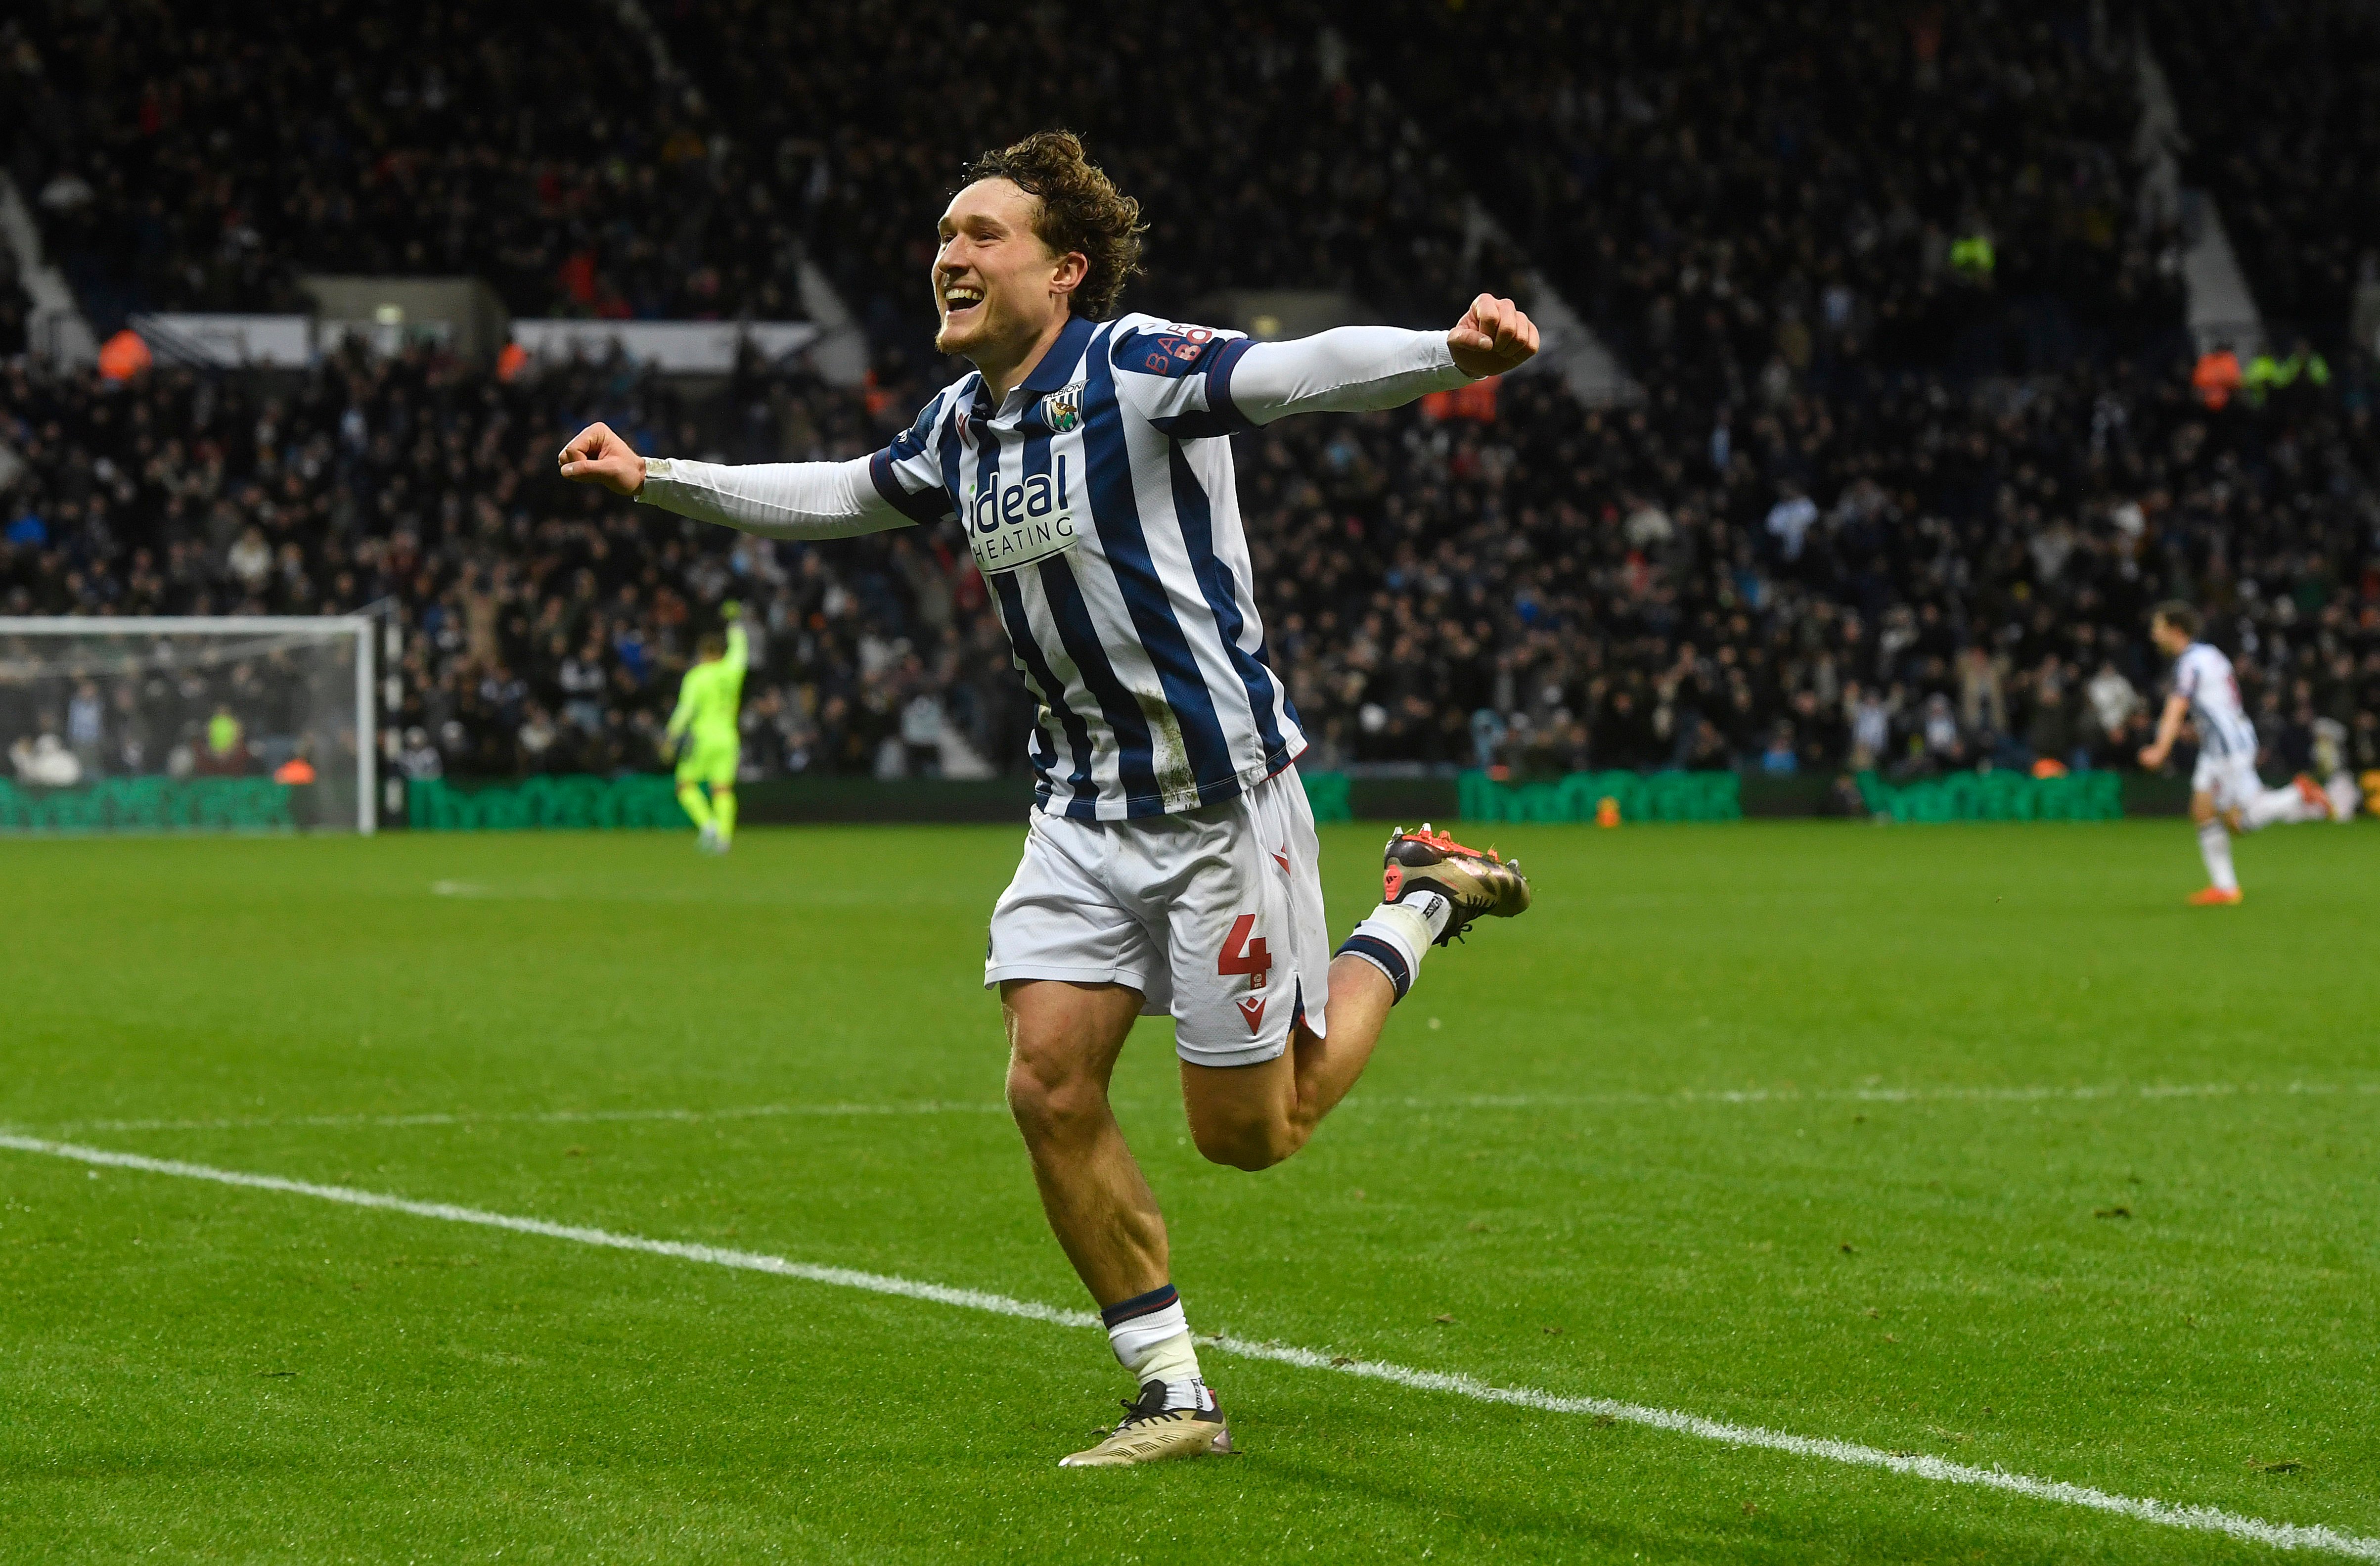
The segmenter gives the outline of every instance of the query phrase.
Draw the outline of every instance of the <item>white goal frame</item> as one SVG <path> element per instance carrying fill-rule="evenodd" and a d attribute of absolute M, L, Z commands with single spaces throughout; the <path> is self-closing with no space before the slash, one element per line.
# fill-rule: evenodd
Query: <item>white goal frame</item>
<path fill-rule="evenodd" d="M 0 617 L 0 636 L 85 637 L 128 634 L 225 636 L 281 633 L 353 637 L 355 643 L 355 704 L 358 799 L 356 830 L 364 837 L 375 834 L 378 816 L 375 644 L 378 622 L 369 615 L 334 616 L 178 616 L 115 617 L 94 616 Z"/>

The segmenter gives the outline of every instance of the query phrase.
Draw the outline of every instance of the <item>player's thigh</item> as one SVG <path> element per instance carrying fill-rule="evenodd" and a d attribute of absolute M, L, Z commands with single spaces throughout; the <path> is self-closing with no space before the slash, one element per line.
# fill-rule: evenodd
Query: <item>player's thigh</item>
<path fill-rule="evenodd" d="M 1139 991 L 1118 984 L 1083 984 L 1053 979 L 1011 979 L 1001 983 L 1000 993 L 1011 1051 L 1006 1089 L 1013 1112 L 1028 1132 L 1054 1132 L 1099 1117 L 1104 1110 L 1107 1083 L 1143 1004 Z"/>
<path fill-rule="evenodd" d="M 682 789 L 702 784 L 733 786 L 736 760 L 732 752 L 722 759 L 718 747 L 698 742 L 686 749 L 674 770 L 676 787 Z"/>
<path fill-rule="evenodd" d="M 1298 1144 L 1294 1047 L 1268 1058 L 1229 1067 L 1201 1066 L 1184 1056 L 1179 1064 L 1186 1122 L 1196 1145 L 1208 1158 L 1253 1169 L 1265 1168 L 1292 1155 Z"/>
<path fill-rule="evenodd" d="M 2263 781 L 2254 769 L 2252 756 L 2215 756 L 2202 753 L 2192 777 L 2193 794 L 2207 796 L 2214 812 L 2226 814 L 2245 809 L 2263 790 Z"/>

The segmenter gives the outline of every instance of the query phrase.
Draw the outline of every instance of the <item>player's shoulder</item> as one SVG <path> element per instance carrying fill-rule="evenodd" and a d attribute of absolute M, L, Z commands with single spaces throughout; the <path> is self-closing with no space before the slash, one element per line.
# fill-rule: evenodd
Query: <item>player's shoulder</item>
<path fill-rule="evenodd" d="M 896 438 L 895 445 L 914 450 L 924 448 L 932 439 L 952 409 L 967 406 L 981 380 L 979 372 L 970 370 L 933 394 L 919 409 L 911 425 Z"/>
<path fill-rule="evenodd" d="M 2231 673 L 2231 663 L 2220 650 L 2206 642 L 2192 642 L 2175 659 L 2174 680 L 2177 691 L 2195 700 L 2202 691 L 2218 688 Z"/>
<path fill-rule="evenodd" d="M 969 369 L 938 390 L 921 409 L 918 417 L 919 422 L 929 425 L 952 409 L 965 406 L 975 398 L 983 379 L 980 371 Z"/>
<path fill-rule="evenodd" d="M 1245 340 L 1245 334 L 1232 329 L 1206 326 L 1138 312 L 1123 314 L 1109 324 L 1108 357 L 1117 370 L 1175 379 L 1210 369 L 1216 355 L 1232 343 Z"/>

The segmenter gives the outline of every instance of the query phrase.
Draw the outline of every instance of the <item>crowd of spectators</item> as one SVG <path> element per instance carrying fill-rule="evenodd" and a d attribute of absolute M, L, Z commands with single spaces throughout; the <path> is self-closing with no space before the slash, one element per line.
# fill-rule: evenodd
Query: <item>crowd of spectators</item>
<path fill-rule="evenodd" d="M 2278 765 L 2302 762 L 2317 720 L 2341 723 L 2365 765 L 2380 765 L 2380 442 L 2362 361 L 2329 386 L 2209 411 L 2182 377 L 2129 371 L 1957 395 L 1939 380 L 1877 380 L 1864 398 L 1788 396 L 1731 424 L 1698 422 L 1676 401 L 1590 412 L 1545 375 L 1382 415 L 1293 421 L 1240 438 L 1243 495 L 1271 642 L 1324 766 L 1487 766 L 1522 775 L 1611 766 L 1802 771 L 1872 765 L 1901 776 L 1979 765 L 2123 765 L 2143 738 L 2163 671 L 2143 636 L 2147 606 L 2168 595 L 2207 604 Z M 558 440 L 588 417 L 605 416 L 643 449 L 738 459 L 851 457 L 879 446 L 902 411 L 756 364 L 704 405 L 622 365 L 577 365 L 503 382 L 422 354 L 374 361 L 356 353 L 300 378 L 152 373 L 121 386 L 15 366 L 0 375 L 0 433 L 23 463 L 0 515 L 0 611 L 10 613 L 311 613 L 389 602 L 402 627 L 406 770 L 487 775 L 646 767 L 692 643 L 731 597 L 749 604 L 756 644 L 744 716 L 752 774 L 955 772 L 1020 767 L 1029 711 L 981 583 L 958 540 L 931 528 L 818 545 L 765 543 L 630 506 L 552 476 Z"/>
<path fill-rule="evenodd" d="M 773 149 L 778 204 L 804 210 L 815 232 L 832 237 L 818 251 L 885 356 L 913 355 L 932 312 L 927 281 L 936 218 L 974 155 L 1053 124 L 1075 129 L 1149 221 L 1147 281 L 1131 291 L 1148 308 L 1184 313 L 1221 289 L 1343 289 L 1398 324 L 1444 323 L 1482 287 L 1512 292 L 1513 261 L 1474 231 L 1465 213 L 1470 186 L 1442 142 L 1421 132 L 1412 105 L 1350 74 L 1348 38 L 1318 0 L 1226 0 L 1215 5 L 1108 8 L 1089 33 L 1062 7 L 1035 6 L 993 21 L 953 0 L 799 7 L 761 0 L 662 8 L 676 57 L 703 62 L 722 109 L 755 147 Z"/>
<path fill-rule="evenodd" d="M 2141 112 L 2128 33 L 2102 8 L 2020 1 L 1952 7 L 1870 0 L 1816 7 L 1734 0 L 1675 6 L 1580 6 L 1545 0 L 1468 6 L 1392 0 L 1372 13 L 1366 61 L 1459 157 L 1523 246 L 1610 341 L 1640 382 L 1682 385 L 1707 400 L 1746 401 L 1759 379 L 1827 377 L 1869 366 L 1982 374 L 2065 370 L 2076 356 L 2100 361 L 2169 348 L 2183 315 L 2179 234 L 2143 222 L 2132 144 Z M 1494 90 L 1479 90 L 1480 61 L 1494 61 Z"/>
<path fill-rule="evenodd" d="M 972 153 L 1053 122 L 1079 128 L 1151 217 L 1149 297 L 1183 310 L 1221 288 L 1342 288 L 1394 321 L 1433 321 L 1482 284 L 1511 292 L 1515 264 L 1472 218 L 1475 190 L 1646 377 L 1681 367 L 1735 396 L 1776 360 L 1796 373 L 1860 359 L 1934 368 L 2059 367 L 2071 350 L 2135 347 L 2179 318 L 2172 236 L 2139 229 L 2129 147 L 2139 109 L 2120 29 L 2097 13 L 2027 0 L 1949 11 L 1866 0 L 1818 13 L 1752 0 L 1666 8 L 1582 8 L 1542 0 L 1488 6 L 1270 0 L 1112 11 L 1091 49 L 1062 9 L 1033 7 L 998 27 L 949 2 L 795 7 L 764 0 L 655 7 L 669 47 L 717 97 L 661 75 L 648 45 L 617 17 L 558 32 L 534 15 L 440 0 L 395 17 L 356 0 L 306 0 L 263 11 L 215 0 L 34 0 L 0 25 L 0 69 L 15 103 L 7 160 L 103 332 L 131 309 L 298 309 L 303 271 L 479 274 L 520 314 L 783 317 L 800 313 L 795 269 L 806 245 L 832 270 L 885 351 L 908 352 L 924 316 L 932 217 Z M 1478 91 L 1477 60 L 1499 61 L 1496 91 Z"/>
<path fill-rule="evenodd" d="M 310 778 L 318 762 L 352 775 L 355 684 L 350 644 L 273 634 L 227 636 L 151 635 L 106 645 L 47 637 L 0 637 L 0 732 L 16 782 L 63 788 L 106 777 L 248 776 L 281 770 L 296 760 Z"/>
<path fill-rule="evenodd" d="M 2150 34 L 2179 104 L 2190 141 L 2181 156 L 2187 180 L 2214 193 L 2263 315 L 2335 351 L 2348 327 L 2358 285 L 2380 282 L 2380 13 L 2351 0 L 2239 6 L 2192 5 L 2186 0 L 2156 0 L 2149 14 Z"/>
<path fill-rule="evenodd" d="M 1077 128 L 1151 217 L 1149 297 L 1184 306 L 1224 288 L 1342 288 L 1394 320 L 1439 320 L 1483 284 L 1511 292 L 1512 263 L 1469 224 L 1454 163 L 1383 89 L 1349 79 L 1346 44 L 1316 2 L 1124 9 L 1104 18 L 1094 57 L 1060 11 L 1037 8 L 998 28 L 953 5 L 795 7 L 760 1 L 655 8 L 671 45 L 721 97 L 720 114 L 683 82 L 657 86 L 654 58 L 618 19 L 558 31 L 532 14 L 436 1 L 398 17 L 355 0 L 308 0 L 261 12 L 220 0 L 91 6 L 38 0 L 0 24 L 0 79 L 26 111 L 6 120 L 7 163 L 103 334 L 134 310 L 305 310 L 297 278 L 310 272 L 480 275 L 521 315 L 798 318 L 803 254 L 824 261 L 886 356 L 912 355 L 926 318 L 933 222 L 966 160 L 1052 122 Z M 1227 83 L 1228 110 L 1187 82 Z"/>
<path fill-rule="evenodd" d="M 2324 724 L 2380 766 L 2380 462 L 2370 355 L 2211 408 L 2190 385 L 2174 234 L 2142 225 L 2125 18 L 2024 0 L 1950 11 L 1861 0 L 1821 15 L 1754 0 L 1651 9 L 1290 0 L 1115 12 L 1090 51 L 1050 7 L 997 27 L 944 5 L 658 6 L 661 31 L 715 93 L 651 90 L 655 63 L 622 27 L 552 30 L 450 4 L 394 22 L 348 0 L 307 0 L 282 11 L 40 0 L 0 23 L 0 69 L 27 103 L 10 155 L 90 307 L 281 305 L 299 268 L 480 273 L 529 313 L 786 314 L 806 241 L 868 324 L 877 378 L 859 393 L 753 361 L 701 395 L 616 361 L 482 373 L 422 349 L 383 360 L 350 349 L 307 373 L 61 375 L 19 360 L 0 369 L 0 613 L 308 613 L 383 604 L 400 625 L 405 771 L 497 775 L 648 766 L 680 670 L 729 597 L 752 606 L 745 766 L 757 775 L 1015 769 L 1030 714 L 982 585 L 958 540 L 926 529 L 817 546 L 749 541 L 560 483 L 552 454 L 570 430 L 602 416 L 645 450 L 748 460 L 851 457 L 876 448 L 950 367 L 923 354 L 933 215 L 974 152 L 1062 119 L 1148 207 L 1150 270 L 1123 305 L 1184 315 L 1233 287 L 1343 288 L 1394 320 L 1439 325 L 1479 286 L 1516 292 L 1517 263 L 1475 219 L 1474 190 L 1622 352 L 1642 400 L 1595 411 L 1543 373 L 1375 416 L 1302 420 L 1239 438 L 1245 508 L 1272 645 L 1324 766 L 1817 770 L 2125 765 L 2144 735 L 2161 673 L 2142 621 L 2166 595 L 2206 604 L 2278 765 L 2299 765 Z"/>
<path fill-rule="evenodd" d="M 2168 595 L 2204 602 L 2239 658 L 2244 697 L 2281 765 L 2305 766 L 2319 719 L 2354 734 L 2362 766 L 2380 765 L 2380 447 L 2362 380 L 2348 391 L 2212 412 L 2193 398 L 2180 366 L 2161 378 L 2126 370 L 1957 396 L 1938 380 L 1877 381 L 1865 398 L 1791 396 L 1736 425 L 1698 423 L 1671 404 L 1584 415 L 1545 378 L 1509 380 L 1489 422 L 1406 414 L 1286 424 L 1254 437 L 1243 470 L 1273 643 L 1327 759 L 1483 765 L 1540 774 L 1590 767 L 1725 766 L 1779 772 L 1871 765 L 1903 777 L 1977 766 L 2125 766 L 2146 736 L 2165 669 L 2144 638 L 2147 608 Z"/>
<path fill-rule="evenodd" d="M 798 318 L 798 237 L 694 93 L 658 86 L 647 50 L 611 16 L 566 25 L 535 10 L 436 0 L 395 10 L 360 0 L 295 0 L 263 8 L 232 0 L 29 0 L 0 20 L 0 151 L 94 324 L 111 333 L 130 311 L 307 311 L 297 279 L 305 273 L 478 275 L 522 315 Z"/>
<path fill-rule="evenodd" d="M 52 375 L 23 361 L 0 371 L 0 437 L 22 466 L 0 502 L 0 614 L 313 614 L 386 605 L 403 629 L 401 729 L 407 772 L 488 775 L 647 767 L 694 642 L 731 596 L 748 603 L 756 652 L 744 710 L 759 769 L 872 772 L 891 744 L 898 765 L 1013 765 L 1023 750 L 1026 706 L 963 543 L 907 533 L 818 550 L 772 545 L 621 503 L 555 477 L 553 451 L 586 419 L 605 417 L 647 449 L 739 459 L 854 456 L 882 443 L 861 398 L 803 377 L 747 374 L 700 409 L 687 407 L 666 380 L 614 362 L 499 380 L 422 353 L 374 361 L 357 349 L 302 377 L 157 371 L 124 384 Z"/>

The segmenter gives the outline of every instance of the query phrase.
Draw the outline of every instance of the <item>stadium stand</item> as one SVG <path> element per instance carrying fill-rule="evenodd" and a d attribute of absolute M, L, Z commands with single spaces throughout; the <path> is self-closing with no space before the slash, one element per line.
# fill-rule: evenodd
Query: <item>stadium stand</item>
<path fill-rule="evenodd" d="M 0 360 L 26 354 L 29 347 L 29 327 L 33 302 L 22 283 L 15 255 L 0 246 Z"/>
<path fill-rule="evenodd" d="M 1485 286 L 1510 292 L 1512 262 L 1469 230 L 1465 182 L 1445 148 L 1416 131 L 1406 104 L 1348 76 L 1346 45 L 1312 4 L 1123 7 L 1102 16 L 1094 52 L 1056 8 L 1030 10 L 1000 28 L 955 3 L 795 6 L 736 0 L 725 5 L 668 8 L 662 19 L 678 58 L 701 61 L 715 73 L 720 104 L 752 147 L 772 149 L 778 206 L 798 206 L 833 244 L 820 248 L 840 288 L 868 322 L 880 353 L 911 355 L 932 313 L 924 281 L 932 251 L 932 226 L 965 163 L 982 150 L 1053 123 L 1077 129 L 1148 217 L 1148 278 L 1130 290 L 1131 307 L 1184 312 L 1221 289 L 1342 288 L 1397 324 L 1437 324 Z"/>
<path fill-rule="evenodd" d="M 2159 2 L 2149 12 L 2149 30 L 2191 129 L 2184 174 L 2216 197 L 2264 314 L 2288 335 L 2276 346 L 2286 351 L 2298 335 L 2335 353 L 2346 336 L 2357 286 L 2380 283 L 2380 18 L 2365 6 L 2322 0 L 2313 4 L 2241 8 Z"/>
<path fill-rule="evenodd" d="M 2181 383 L 2118 375 L 1992 398 L 1956 399 L 1935 382 L 1858 406 L 1796 399 L 1693 450 L 1672 447 L 1642 410 L 1584 414 L 1548 377 L 1512 379 L 1493 400 L 1285 425 L 1244 438 L 1243 483 L 1274 648 L 1326 764 L 1419 762 L 1544 771 L 1692 765 L 1784 771 L 1871 764 L 1909 775 L 1975 764 L 2124 765 L 2156 674 L 2138 631 L 2147 604 L 2180 593 L 2227 609 L 2252 707 L 2282 754 L 2305 749 L 2313 719 L 2331 716 L 2380 742 L 2380 571 L 2368 474 L 2380 461 L 2369 419 L 2328 397 L 2207 412 Z M 604 415 L 650 447 L 734 457 L 857 455 L 884 438 L 861 397 L 757 368 L 707 408 L 690 407 L 660 378 L 583 364 L 503 383 L 415 356 L 334 363 L 285 391 L 164 371 L 122 389 L 15 366 L 0 381 L 0 428 L 27 460 L 0 542 L 0 605 L 11 613 L 308 612 L 395 597 L 409 628 L 404 725 L 425 731 L 441 768 L 471 775 L 638 765 L 691 640 L 729 595 L 759 604 L 765 643 L 747 706 L 751 764 L 764 773 L 938 766 L 943 726 L 995 767 L 1016 766 L 1026 714 L 970 561 L 945 538 L 905 532 L 819 547 L 766 544 L 607 504 L 551 476 L 556 442 L 586 418 Z"/>
<path fill-rule="evenodd" d="M 2214 410 L 2192 394 L 2168 231 L 2139 226 L 2121 50 L 2021 5 L 1956 18 L 1862 6 L 1826 41 L 1777 7 L 1708 5 L 1524 51 L 1497 28 L 1562 24 L 1562 7 L 1389 6 L 1387 26 L 1311 6 L 1171 8 L 1120 17 L 1092 60 L 1051 16 L 995 31 L 948 7 L 671 6 L 657 18 L 676 58 L 700 62 L 711 95 L 653 101 L 650 61 L 600 30 L 556 41 L 493 12 L 432 10 L 400 77 L 382 70 L 370 18 L 332 0 L 237 27 L 229 10 L 127 11 L 77 34 L 70 7 L 42 0 L 0 52 L 42 112 L 23 117 L 11 160 L 89 302 L 261 305 L 318 265 L 480 273 L 525 312 L 770 313 L 805 242 L 868 322 L 879 373 L 861 392 L 751 360 L 715 391 L 601 362 L 482 371 L 425 355 L 338 356 L 304 376 L 157 370 L 119 384 L 18 361 L 1 373 L 0 602 L 5 613 L 303 612 L 391 600 L 404 628 L 405 771 L 477 776 L 640 767 L 690 643 L 730 595 L 754 603 L 760 642 L 744 710 L 755 773 L 1015 770 L 1028 714 L 965 552 L 929 533 L 775 546 L 623 507 L 551 476 L 559 438 L 601 416 L 647 450 L 752 460 L 852 456 L 876 447 L 949 368 L 921 353 L 930 218 L 973 151 L 1051 118 L 1083 127 L 1150 211 L 1151 270 L 1124 304 L 1179 313 L 1235 287 L 1337 288 L 1391 319 L 1432 324 L 1516 271 L 1468 211 L 1475 182 L 1525 250 L 1628 355 L 1643 401 L 1589 410 L 1540 373 L 1368 418 L 1298 421 L 1241 439 L 1242 486 L 1273 645 L 1325 766 L 1809 770 L 2129 765 L 2159 672 L 2142 635 L 2145 606 L 2175 593 L 2214 607 L 2277 765 L 2298 765 L 2318 718 L 2348 726 L 2362 766 L 2380 766 L 2380 458 L 2369 355 Z M 1524 74 L 1511 104 L 1468 92 L 1443 62 L 1488 54 Z M 414 203 L 439 215 L 418 242 L 391 221 Z"/>
<path fill-rule="evenodd" d="M 696 96 L 656 90 L 650 61 L 615 25 L 561 28 L 526 9 L 432 3 L 396 13 L 354 0 L 310 0 L 263 8 L 212 0 L 86 7 L 67 0 L 32 0 L 0 27 L 0 68 L 8 83 L 7 165 L 103 335 L 137 311 L 305 311 L 296 282 L 301 273 L 479 275 L 520 315 L 798 317 L 791 264 L 798 239 L 768 203 L 769 183 L 749 177 Z"/>
<path fill-rule="evenodd" d="M 1865 3 L 1814 8 L 1730 2 L 1682 7 L 1581 7 L 1543 0 L 1468 7 L 1395 0 L 1363 29 L 1377 67 L 1461 159 L 1508 227 L 1648 384 L 1678 385 L 1705 399 L 1743 401 L 1757 376 L 1790 372 L 1827 379 L 1863 369 L 1950 369 L 1961 374 L 2062 370 L 2075 356 L 2129 355 L 2153 347 L 2181 320 L 2178 235 L 2136 224 L 2138 177 L 2129 148 L 2139 114 L 2129 50 L 2111 34 L 2092 38 L 2082 8 L 2026 4 L 1950 8 Z M 1499 61 L 1498 90 L 1478 92 L 1472 62 Z"/>
<path fill-rule="evenodd" d="M 946 707 L 1023 734 L 1009 680 L 981 680 L 987 710 L 972 713 L 956 655 L 1004 676 L 1005 657 L 988 658 L 981 591 L 954 581 L 950 543 L 898 536 L 833 551 L 783 550 L 622 508 L 554 478 L 552 451 L 586 418 L 605 416 L 649 445 L 732 457 L 858 455 L 880 442 L 856 398 L 803 379 L 739 385 L 726 401 L 759 422 L 698 429 L 665 378 L 600 365 L 509 380 L 460 372 L 419 352 L 372 361 L 354 352 L 298 383 L 159 371 L 128 386 L 45 376 L 19 363 L 0 378 L 0 419 L 28 464 L 0 542 L 0 603 L 9 613 L 311 613 L 394 598 L 407 628 L 403 727 L 424 731 L 411 765 L 480 774 L 644 766 L 696 630 L 730 594 L 757 601 L 762 676 L 809 693 L 797 714 L 756 678 L 746 714 L 783 737 L 754 746 L 768 764 L 868 770 L 909 698 L 929 686 Z"/>

